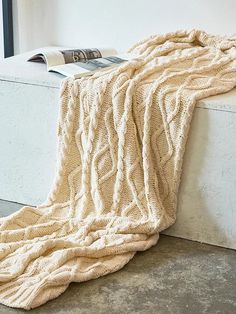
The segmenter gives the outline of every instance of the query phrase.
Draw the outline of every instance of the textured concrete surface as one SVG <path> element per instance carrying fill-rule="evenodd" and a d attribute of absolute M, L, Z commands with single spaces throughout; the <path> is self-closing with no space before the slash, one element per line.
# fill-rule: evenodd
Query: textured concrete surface
<path fill-rule="evenodd" d="M 0 199 L 0 217 L 6 216 L 11 214 L 18 210 L 23 206 L 25 205 L 21 204 L 20 204 L 12 202 L 5 201 Z"/>
<path fill-rule="evenodd" d="M 78 284 L 74 283 L 58 298 L 30 312 L 37 314 L 51 313 L 64 314 L 101 314 L 105 313 L 118 314 L 128 313 L 143 314 L 219 314 L 236 314 L 236 251 L 162 235 L 157 245 L 145 252 L 137 253 L 131 262 L 118 272 L 92 281 Z M 18 209 L 20 205 L 0 201 L 0 214 L 5 215 Z M 0 313 L 12 314 L 25 313 L 24 310 L 11 309 L 0 305 Z"/>

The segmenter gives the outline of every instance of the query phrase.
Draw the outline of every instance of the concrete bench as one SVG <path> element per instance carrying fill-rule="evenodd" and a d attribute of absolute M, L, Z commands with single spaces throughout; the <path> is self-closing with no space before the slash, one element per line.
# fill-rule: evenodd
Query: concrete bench
<path fill-rule="evenodd" d="M 59 88 L 62 76 L 47 72 L 45 65 L 26 62 L 29 53 L 10 58 L 0 63 L 0 199 L 8 200 L 25 204 L 36 205 L 45 200 L 53 180 L 56 162 L 56 129 L 59 106 L 58 102 Z M 165 231 L 166 234 L 231 248 L 236 248 L 236 147 L 235 143 L 236 135 L 236 89 L 226 94 L 207 98 L 197 103 L 187 144 L 181 183 L 176 224 Z"/>

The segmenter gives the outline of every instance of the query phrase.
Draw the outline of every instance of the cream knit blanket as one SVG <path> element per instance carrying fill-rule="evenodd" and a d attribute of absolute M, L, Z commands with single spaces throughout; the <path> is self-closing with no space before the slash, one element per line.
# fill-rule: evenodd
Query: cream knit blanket
<path fill-rule="evenodd" d="M 0 220 L 0 302 L 8 306 L 29 309 L 36 307 L 60 295 L 71 282 L 81 282 L 119 270 L 132 259 L 136 252 L 145 250 L 156 244 L 160 232 L 174 223 L 176 215 L 177 195 L 186 140 L 192 115 L 196 101 L 207 96 L 225 92 L 236 86 L 236 41 L 231 38 L 211 36 L 203 32 L 194 30 L 171 33 L 160 36 L 153 36 L 137 44 L 132 49 L 139 57 L 112 69 L 78 80 L 67 80 L 62 84 L 60 111 L 58 127 L 58 166 L 55 182 L 46 203 L 36 208 L 26 206 L 19 211 Z"/>

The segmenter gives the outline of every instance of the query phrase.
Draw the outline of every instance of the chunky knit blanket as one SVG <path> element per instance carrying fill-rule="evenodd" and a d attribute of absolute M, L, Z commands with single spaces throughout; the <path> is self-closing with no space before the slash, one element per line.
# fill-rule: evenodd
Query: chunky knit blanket
<path fill-rule="evenodd" d="M 76 80 L 67 79 L 62 83 L 60 110 L 58 129 L 58 164 L 55 182 L 46 202 L 37 208 L 25 206 L 19 211 L 0 220 L 0 302 L 8 306 L 29 309 L 34 308 L 60 295 L 71 282 L 80 282 L 92 279 L 118 270 L 131 260 L 137 251 L 143 251 L 156 244 L 160 232 L 174 223 L 176 216 L 177 195 L 185 145 L 192 115 L 196 101 L 208 96 L 226 92 L 236 86 L 236 41 L 231 38 L 212 36 L 197 30 L 191 31 L 180 31 L 159 36 L 153 36 L 135 45 L 132 50 L 138 57 L 115 68 L 96 73 L 92 76 Z"/>

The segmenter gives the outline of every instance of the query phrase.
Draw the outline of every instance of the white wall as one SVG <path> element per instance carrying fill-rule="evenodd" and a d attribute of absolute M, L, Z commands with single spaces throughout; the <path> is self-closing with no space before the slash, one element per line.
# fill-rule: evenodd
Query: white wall
<path fill-rule="evenodd" d="M 50 8 L 52 0 L 13 0 L 13 20 L 14 42 L 14 46 L 15 54 L 36 48 L 41 46 L 45 46 L 51 43 L 53 37 L 54 31 L 52 31 L 51 24 L 53 24 L 51 18 L 51 12 Z M 67 0 L 63 2 L 66 3 Z M 53 19 L 53 13 L 52 16 Z"/>
<path fill-rule="evenodd" d="M 3 40 L 3 28 L 2 13 L 2 0 L 0 3 L 0 61 L 4 56 Z"/>
<path fill-rule="evenodd" d="M 107 46 L 116 48 L 120 50 L 126 49 L 136 41 L 152 34 L 186 28 L 188 29 L 195 28 L 205 29 L 210 32 L 222 34 L 227 33 L 236 33 L 236 0 L 118 0 L 96 0 L 92 1 L 76 0 L 14 0 L 15 36 L 15 46 L 16 52 L 21 52 L 38 47 L 52 44 L 66 46 Z"/>

